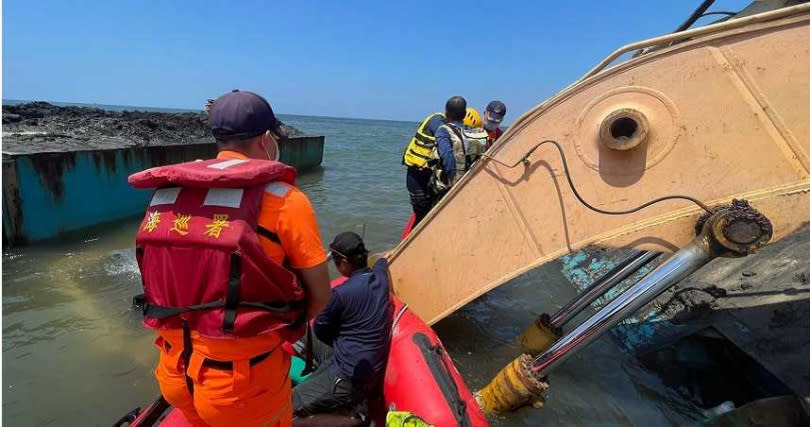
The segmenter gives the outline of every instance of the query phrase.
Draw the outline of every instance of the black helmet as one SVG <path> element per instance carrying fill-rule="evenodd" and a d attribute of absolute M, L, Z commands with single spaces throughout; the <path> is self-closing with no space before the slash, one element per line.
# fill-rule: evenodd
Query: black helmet
<path fill-rule="evenodd" d="M 466 115 L 467 103 L 463 97 L 459 96 L 453 96 L 446 102 L 445 109 L 445 113 L 448 120 L 455 121 L 462 121 Z"/>

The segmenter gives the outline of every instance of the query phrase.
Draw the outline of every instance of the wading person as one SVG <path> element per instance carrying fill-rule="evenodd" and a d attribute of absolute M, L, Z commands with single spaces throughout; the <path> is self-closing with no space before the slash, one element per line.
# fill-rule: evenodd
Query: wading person
<path fill-rule="evenodd" d="M 491 101 L 487 106 L 484 114 L 483 125 L 488 134 L 488 144 L 487 148 L 491 147 L 494 143 L 503 133 L 499 126 L 502 122 L 506 113 L 506 107 L 504 103 L 497 101 Z"/>
<path fill-rule="evenodd" d="M 304 382 L 296 386 L 293 391 L 293 403 L 295 416 L 303 416 L 333 412 L 340 409 L 354 409 L 372 395 L 379 396 L 391 340 L 392 308 L 390 301 L 387 262 L 383 257 L 377 261 L 372 270 L 367 267 L 368 253 L 360 236 L 351 232 L 345 232 L 338 235 L 330 245 L 330 255 L 338 271 L 349 279 L 332 290 L 332 297 L 326 309 L 316 317 L 314 324 L 314 331 L 317 338 L 315 348 L 316 357 L 320 363 L 314 373 Z"/>
<path fill-rule="evenodd" d="M 434 164 L 428 186 L 436 204 L 466 171 L 469 165 L 463 134 L 464 126 L 463 121 L 467 114 L 466 100 L 462 97 L 456 96 L 448 100 L 445 113 L 445 121 L 436 132 L 436 153 L 439 160 Z"/>
<path fill-rule="evenodd" d="M 134 186 L 157 187 L 137 237 L 137 255 L 145 290 L 144 324 L 158 331 L 159 363 L 155 372 L 162 394 L 193 426 L 290 426 L 292 417 L 289 357 L 279 346 L 284 340 L 293 342 L 302 336 L 304 325 L 327 305 L 330 295 L 328 269 L 314 211 L 307 197 L 294 186 L 295 169 L 277 162 L 279 151 L 277 140 L 285 135 L 267 100 L 253 93 L 235 91 L 218 98 L 211 107 L 209 123 L 220 150 L 216 159 L 150 169 L 129 177 Z"/>
<path fill-rule="evenodd" d="M 466 157 L 467 168 L 469 169 L 485 152 L 488 146 L 488 133 L 483 129 L 481 117 L 475 108 L 468 107 L 466 115 L 463 122 L 464 126 L 462 132 L 464 140 L 464 146 Z"/>
<path fill-rule="evenodd" d="M 423 120 L 403 153 L 403 164 L 407 165 L 406 182 L 415 219 L 413 226 L 417 225 L 427 214 L 438 199 L 439 195 L 432 192 L 429 183 L 438 163 L 447 161 L 452 155 L 452 147 L 447 145 L 447 140 L 443 140 L 440 148 L 437 143 L 436 132 L 445 123 L 448 112 L 452 111 L 455 118 L 461 110 L 461 118 L 465 115 L 466 101 L 461 97 L 453 97 L 448 100 L 445 106 L 445 113 L 433 113 Z"/>

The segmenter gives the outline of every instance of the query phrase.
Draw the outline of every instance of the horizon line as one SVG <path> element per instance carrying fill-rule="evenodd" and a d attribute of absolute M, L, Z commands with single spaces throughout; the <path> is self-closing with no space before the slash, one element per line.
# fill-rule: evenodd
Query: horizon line
<path fill-rule="evenodd" d="M 26 103 L 39 102 L 45 102 L 53 105 L 64 104 L 71 106 L 85 106 L 108 107 L 115 107 L 119 108 L 124 107 L 134 109 L 131 111 L 144 111 L 161 112 L 156 110 L 173 110 L 185 112 L 203 112 L 203 109 L 198 109 L 174 107 L 139 106 L 135 105 L 111 104 L 101 103 L 68 101 L 20 99 L 18 98 L 3 98 L 2 102 L 5 107 L 7 101 Z M 286 113 L 280 112 L 279 115 L 340 119 L 365 120 L 410 123 L 419 123 L 419 120 L 401 120 L 358 117 L 347 117 L 293 113 Z"/>

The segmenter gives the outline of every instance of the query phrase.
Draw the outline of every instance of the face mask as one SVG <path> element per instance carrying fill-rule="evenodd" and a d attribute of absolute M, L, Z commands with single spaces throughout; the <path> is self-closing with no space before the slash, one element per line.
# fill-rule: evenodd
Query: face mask
<path fill-rule="evenodd" d="M 268 147 L 270 143 L 269 142 L 267 147 L 266 145 L 264 148 L 267 158 L 272 161 L 277 161 L 279 160 L 280 150 L 278 144 L 272 136 L 270 138 L 272 142 L 272 143 L 276 145 L 275 156 L 271 156 Z"/>
<path fill-rule="evenodd" d="M 488 120 L 484 120 L 483 127 L 488 131 L 494 131 L 499 125 L 499 123 L 490 121 Z"/>

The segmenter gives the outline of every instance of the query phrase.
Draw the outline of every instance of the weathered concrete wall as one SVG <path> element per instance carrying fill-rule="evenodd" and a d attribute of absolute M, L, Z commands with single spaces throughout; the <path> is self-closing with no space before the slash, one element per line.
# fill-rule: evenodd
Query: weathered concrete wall
<path fill-rule="evenodd" d="M 143 210 L 152 192 L 132 189 L 126 181 L 130 174 L 150 167 L 212 157 L 216 154 L 216 145 L 212 143 L 120 148 L 103 150 L 3 155 L 3 242 L 18 244 L 46 239 L 67 232 L 136 215 Z M 281 160 L 302 170 L 320 165 L 323 151 L 324 136 L 314 137 L 296 137 L 283 142 Z"/>
<path fill-rule="evenodd" d="M 314 168 L 320 166 L 323 158 L 324 144 L 325 137 L 321 136 L 303 136 L 299 137 L 294 137 L 280 142 L 281 154 L 281 161 L 295 167 L 300 171 Z"/>
<path fill-rule="evenodd" d="M 127 176 L 134 172 L 155 166 L 209 157 L 217 151 L 214 144 L 184 145 L 69 152 L 4 155 L 3 166 L 3 229 L 4 241 L 12 243 L 23 243 L 45 239 L 66 232 L 135 215 L 147 202 L 150 192 L 132 189 L 127 182 Z"/>

